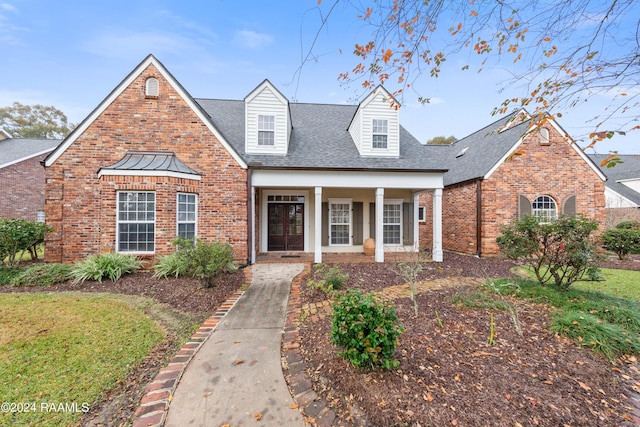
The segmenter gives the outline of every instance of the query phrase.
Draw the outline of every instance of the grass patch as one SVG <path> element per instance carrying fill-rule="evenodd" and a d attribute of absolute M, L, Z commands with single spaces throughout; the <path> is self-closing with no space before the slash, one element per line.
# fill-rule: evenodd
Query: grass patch
<path fill-rule="evenodd" d="M 47 412 L 39 410 L 41 403 L 75 404 L 82 409 L 84 403 L 91 407 L 99 401 L 104 394 L 115 386 L 164 338 L 164 332 L 148 316 L 122 299 L 111 296 L 62 293 L 58 294 L 12 294 L 0 295 L 0 382 L 3 392 L 3 402 L 35 402 L 37 410 L 21 413 L 0 413 L 0 425 L 26 425 L 53 426 L 78 424 L 83 412 Z"/>
<path fill-rule="evenodd" d="M 544 286 L 532 280 L 518 279 L 516 287 L 501 287 L 503 292 L 522 298 L 556 307 L 560 310 L 552 318 L 549 325 L 550 330 L 573 338 L 581 345 L 588 346 L 610 358 L 615 355 L 640 353 L 640 341 L 638 337 L 640 330 L 640 303 L 635 301 L 599 292 L 574 288 L 567 290 L 562 290 L 554 286 Z M 508 283 L 510 279 L 499 279 L 497 283 Z"/>
<path fill-rule="evenodd" d="M 600 272 L 604 279 L 603 281 L 577 281 L 573 286 L 579 289 L 599 292 L 640 302 L 640 271 L 636 271 L 615 269 L 601 269 Z"/>
<path fill-rule="evenodd" d="M 455 305 L 466 308 L 475 309 L 488 309 L 507 310 L 508 308 L 505 302 L 498 300 L 484 292 L 478 291 L 473 292 L 463 293 L 457 293 L 450 298 L 450 302 Z"/>

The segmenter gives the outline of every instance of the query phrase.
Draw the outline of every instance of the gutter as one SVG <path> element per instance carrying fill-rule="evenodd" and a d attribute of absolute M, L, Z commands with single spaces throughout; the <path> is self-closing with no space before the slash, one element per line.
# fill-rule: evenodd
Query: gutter
<path fill-rule="evenodd" d="M 482 243 L 482 189 L 481 187 L 482 183 L 482 179 L 478 178 L 476 181 L 476 257 L 482 257 L 482 251 L 481 247 Z"/>

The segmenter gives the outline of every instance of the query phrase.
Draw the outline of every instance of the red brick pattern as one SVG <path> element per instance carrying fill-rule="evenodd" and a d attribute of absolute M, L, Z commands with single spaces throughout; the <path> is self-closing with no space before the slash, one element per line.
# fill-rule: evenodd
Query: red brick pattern
<path fill-rule="evenodd" d="M 46 220 L 55 230 L 46 240 L 46 259 L 52 262 L 73 262 L 92 254 L 115 250 L 116 218 L 115 220 L 116 190 L 151 190 L 156 192 L 156 255 L 168 254 L 172 249 L 170 242 L 176 237 L 176 191 L 183 191 L 198 193 L 198 236 L 205 240 L 227 242 L 232 245 L 237 261 L 247 260 L 247 173 L 153 65 L 146 68 L 66 150 L 46 171 Z M 109 166 L 120 160 L 128 150 L 172 151 L 187 165 L 201 174 L 201 181 L 164 177 L 133 177 L 97 176 L 101 167 Z M 150 76 L 159 80 L 159 96 L 151 98 L 145 97 L 145 81 Z"/>
<path fill-rule="evenodd" d="M 575 194 L 577 212 L 598 221 L 603 229 L 606 215 L 605 210 L 604 183 L 585 161 L 581 158 L 560 133 L 549 125 L 550 144 L 540 144 L 538 133 L 534 132 L 517 148 L 524 152 L 506 161 L 486 180 L 479 182 L 475 180 L 448 186 L 443 191 L 443 249 L 464 253 L 476 254 L 478 250 L 477 239 L 477 186 L 480 185 L 481 197 L 481 255 L 486 256 L 500 255 L 495 238 L 500 235 L 500 229 L 518 216 L 518 195 L 524 195 L 531 201 L 541 195 L 551 196 L 556 202 L 560 213 L 564 200 Z M 432 197 L 430 193 L 426 193 L 421 196 L 421 205 L 426 205 L 428 214 L 427 222 L 420 225 L 420 241 L 422 246 L 429 246 L 432 240 L 431 216 Z"/>
<path fill-rule="evenodd" d="M 48 155 L 46 153 L 0 169 L 0 214 L 0 218 L 19 218 L 31 221 L 36 221 L 37 217 L 37 211 L 45 211 L 45 193 L 44 189 L 45 179 L 45 172 L 44 167 L 39 163 Z"/>

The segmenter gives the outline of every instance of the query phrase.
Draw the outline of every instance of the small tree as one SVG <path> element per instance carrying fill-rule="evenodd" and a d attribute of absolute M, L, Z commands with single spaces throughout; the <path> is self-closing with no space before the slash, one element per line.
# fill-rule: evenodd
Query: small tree
<path fill-rule="evenodd" d="M 66 116 L 63 112 L 52 106 L 36 105 L 24 105 L 18 102 L 14 102 L 12 106 L 9 106 L 0 108 L 0 127 L 7 131 L 14 137 L 27 138 L 64 138 L 74 129 L 75 125 L 69 123 Z"/>
<path fill-rule="evenodd" d="M 21 219 L 2 218 L 0 221 L 0 265 L 6 258 L 6 262 L 9 267 L 15 266 L 19 260 L 17 255 L 28 251 L 31 255 L 31 259 L 36 259 L 37 255 L 36 246 L 44 242 L 45 235 L 54 230 L 45 224 Z"/>
<path fill-rule="evenodd" d="M 626 259 L 629 253 L 638 253 L 640 250 L 640 230 L 627 228 L 618 228 L 607 230 L 602 236 L 602 241 L 604 249 L 614 252 L 620 260 Z"/>
<path fill-rule="evenodd" d="M 563 289 L 567 289 L 572 283 L 579 279 L 586 273 L 593 273 L 596 268 L 592 263 L 595 252 L 595 246 L 592 242 L 591 235 L 599 226 L 595 221 L 583 216 L 568 216 L 564 215 L 547 223 L 541 223 L 536 217 L 526 216 L 501 229 L 503 234 L 497 238 L 498 245 L 507 258 L 519 261 L 531 267 L 540 283 L 545 284 L 553 280 L 556 285 Z"/>

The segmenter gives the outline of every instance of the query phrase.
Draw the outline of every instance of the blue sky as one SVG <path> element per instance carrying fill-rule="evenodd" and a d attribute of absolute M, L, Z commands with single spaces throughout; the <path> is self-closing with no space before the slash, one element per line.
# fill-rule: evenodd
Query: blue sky
<path fill-rule="evenodd" d="M 0 107 L 14 103 L 53 105 L 66 113 L 71 122 L 78 123 L 87 116 L 132 69 L 150 53 L 154 54 L 195 98 L 242 99 L 266 77 L 291 101 L 321 103 L 356 103 L 361 90 L 357 82 L 347 87 L 337 81 L 338 73 L 350 70 L 357 62 L 352 54 L 354 43 L 366 40 L 371 30 L 361 24 L 352 9 L 340 6 L 332 16 L 328 26 L 321 31 L 314 49 L 315 56 L 297 72 L 320 26 L 320 10 L 325 14 L 332 2 L 325 0 L 319 7 L 317 0 L 256 1 L 220 0 L 64 1 L 0 0 Z M 509 77 L 508 71 L 499 67 L 486 69 L 481 73 L 459 71 L 464 58 L 452 58 L 440 78 L 422 78 L 420 90 L 433 101 L 423 106 L 411 95 L 406 96 L 400 113 L 402 124 L 422 142 L 439 135 L 463 137 L 494 121 L 491 111 L 507 96 L 517 96 L 500 91 L 500 84 Z M 577 111 L 566 112 L 559 122 L 571 135 L 581 135 L 590 130 L 584 123 L 606 99 L 595 98 Z M 599 145 L 596 150 L 602 154 L 614 149 L 624 153 L 640 152 L 638 135 L 632 134 Z"/>

